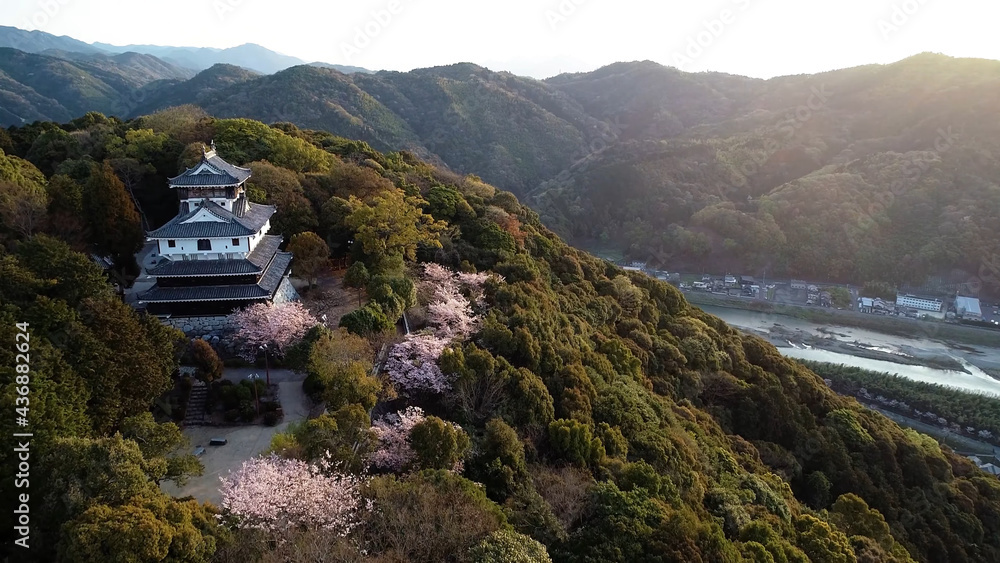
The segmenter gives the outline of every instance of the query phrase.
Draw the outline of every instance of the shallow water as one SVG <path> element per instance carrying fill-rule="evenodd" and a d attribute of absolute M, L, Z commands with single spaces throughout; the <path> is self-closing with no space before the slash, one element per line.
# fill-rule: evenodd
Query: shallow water
<path fill-rule="evenodd" d="M 795 358 L 849 365 L 875 371 L 893 373 L 913 380 L 938 384 L 973 392 L 1000 396 L 1000 382 L 968 362 L 969 357 L 991 361 L 1000 361 L 1000 348 L 975 347 L 976 353 L 951 348 L 945 343 L 933 339 L 933 325 L 927 325 L 928 333 L 921 337 L 905 337 L 881 333 L 866 329 L 814 323 L 801 319 L 759 312 L 708 306 L 702 306 L 703 310 L 738 328 L 767 331 L 777 323 L 789 330 L 801 329 L 805 333 L 816 336 L 831 336 L 838 340 L 851 343 L 858 342 L 868 348 L 896 354 L 911 356 L 913 352 L 929 352 L 950 356 L 962 362 L 968 373 L 922 366 L 905 365 L 886 361 L 863 358 L 833 351 L 805 348 L 802 344 L 779 348 L 784 355 Z"/>

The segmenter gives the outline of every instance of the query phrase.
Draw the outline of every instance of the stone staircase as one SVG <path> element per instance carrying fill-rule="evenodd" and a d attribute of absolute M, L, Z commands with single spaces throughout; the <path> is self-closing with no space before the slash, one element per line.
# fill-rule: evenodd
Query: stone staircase
<path fill-rule="evenodd" d="M 207 399 L 208 387 L 203 381 L 195 381 L 192 387 L 187 407 L 185 418 L 183 422 L 184 426 L 200 425 L 204 424 L 206 416 L 205 407 Z"/>

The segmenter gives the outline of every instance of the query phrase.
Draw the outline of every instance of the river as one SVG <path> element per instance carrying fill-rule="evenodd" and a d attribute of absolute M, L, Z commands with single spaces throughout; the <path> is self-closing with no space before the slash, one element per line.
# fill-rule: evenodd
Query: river
<path fill-rule="evenodd" d="M 961 362 L 968 373 L 917 365 L 909 365 L 874 359 L 863 358 L 843 353 L 812 348 L 792 342 L 778 349 L 787 357 L 849 365 L 874 371 L 891 373 L 914 380 L 942 385 L 971 392 L 1000 396 L 1000 381 L 981 370 L 977 365 L 991 366 L 1000 365 L 1000 348 L 955 348 L 943 342 L 926 338 L 910 338 L 881 333 L 865 329 L 813 323 L 802 319 L 760 312 L 709 306 L 701 306 L 703 310 L 718 317 L 737 328 L 765 333 L 777 323 L 787 330 L 800 330 L 810 335 L 828 337 L 851 343 L 861 343 L 872 349 L 916 358 L 928 354 L 947 355 Z"/>

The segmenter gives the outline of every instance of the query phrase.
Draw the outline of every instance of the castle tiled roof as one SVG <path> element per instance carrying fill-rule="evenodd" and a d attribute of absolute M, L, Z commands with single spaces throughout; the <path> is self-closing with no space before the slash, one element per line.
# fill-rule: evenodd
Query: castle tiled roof
<path fill-rule="evenodd" d="M 176 177 L 169 179 L 170 187 L 228 186 L 237 185 L 247 180 L 251 175 L 250 169 L 238 167 L 230 164 L 217 155 L 214 150 L 205 153 L 199 164 Z"/>
<path fill-rule="evenodd" d="M 193 206 L 191 210 L 186 213 L 177 216 L 160 228 L 148 233 L 148 237 L 153 239 L 204 238 L 232 238 L 253 235 L 260 231 L 277 209 L 273 206 L 268 206 L 260 204 L 246 204 L 247 208 L 242 216 L 237 216 L 216 203 L 206 199 L 202 201 L 201 206 Z M 184 223 L 199 213 L 202 208 L 206 210 L 223 221 L 203 221 Z"/>
<path fill-rule="evenodd" d="M 258 300 L 273 298 L 290 264 L 292 257 L 291 253 L 279 252 L 270 263 L 257 284 L 223 285 L 213 285 L 190 287 L 161 287 L 157 285 L 138 297 L 140 302 L 149 303 L 192 302 L 217 301 Z"/>
<path fill-rule="evenodd" d="M 257 245 L 246 259 L 224 260 L 167 260 L 148 271 L 149 275 L 155 277 L 187 277 L 210 276 L 253 275 L 263 273 L 266 267 L 275 256 L 283 237 L 277 236 L 265 236 Z"/>

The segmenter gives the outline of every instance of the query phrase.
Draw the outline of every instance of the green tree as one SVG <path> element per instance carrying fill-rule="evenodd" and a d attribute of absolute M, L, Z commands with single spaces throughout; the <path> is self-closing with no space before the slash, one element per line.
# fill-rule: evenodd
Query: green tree
<path fill-rule="evenodd" d="M 109 163 L 96 165 L 84 189 L 84 209 L 89 222 L 91 240 L 101 254 L 110 256 L 119 268 L 135 267 L 134 255 L 143 247 L 144 236 L 139 217 L 134 204 Z"/>
<path fill-rule="evenodd" d="M 542 544 L 527 536 L 508 530 L 498 530 L 485 539 L 471 550 L 470 556 L 473 563 L 551 563 L 551 559 Z"/>
<path fill-rule="evenodd" d="M 605 451 L 600 439 L 593 437 L 590 427 L 575 420 L 560 419 L 552 422 L 549 426 L 549 439 L 554 453 L 561 458 L 581 466 L 598 463 L 604 456 Z"/>
<path fill-rule="evenodd" d="M 212 561 L 218 545 L 228 540 L 228 535 L 219 529 L 214 521 L 216 515 L 194 501 L 178 502 L 161 498 L 150 500 L 137 499 L 130 503 L 117 506 L 97 505 L 90 508 L 77 518 L 67 523 L 60 546 L 60 560 L 84 563 L 98 560 L 113 563 L 156 563 L 166 561 L 181 561 L 196 563 Z"/>
<path fill-rule="evenodd" d="M 874 541 L 878 548 L 880 560 L 887 561 L 891 559 L 892 563 L 909 563 L 913 561 L 906 549 L 896 542 L 884 517 L 878 510 L 870 508 L 863 499 L 852 493 L 839 496 L 831 508 L 829 521 L 850 536 L 853 544 L 855 536 L 863 536 Z"/>
<path fill-rule="evenodd" d="M 794 524 L 798 535 L 797 544 L 809 557 L 813 563 L 856 563 L 856 558 L 847 537 L 841 532 L 830 527 L 828 523 L 810 515 L 806 514 L 796 517 Z"/>
<path fill-rule="evenodd" d="M 835 287 L 830 289 L 831 299 L 834 306 L 840 308 L 846 308 L 850 306 L 851 302 L 851 294 L 845 287 Z"/>
<path fill-rule="evenodd" d="M 293 432 L 297 445 L 301 447 L 304 459 L 308 461 L 320 460 L 328 456 L 331 462 L 344 464 L 344 468 L 351 471 L 362 471 L 367 457 L 375 445 L 376 440 L 371 428 L 371 422 L 365 408 L 358 404 L 350 404 L 307 421 Z"/>
<path fill-rule="evenodd" d="M 470 442 L 467 434 L 458 426 L 433 416 L 429 416 L 414 426 L 410 433 L 410 441 L 416 457 L 416 462 L 419 467 L 425 469 L 452 469 L 462 460 L 469 448 Z"/>
<path fill-rule="evenodd" d="M 287 249 L 293 254 L 294 260 L 292 265 L 296 276 L 303 278 L 308 282 L 310 288 L 314 286 L 316 279 L 320 273 L 325 270 L 329 262 L 330 251 L 326 243 L 319 236 L 312 232 L 302 232 L 292 236 Z"/>
<path fill-rule="evenodd" d="M 149 411 L 125 419 L 120 427 L 122 436 L 137 443 L 149 468 L 157 468 L 148 471 L 154 472 L 153 480 L 158 484 L 163 480 L 170 480 L 182 487 L 189 476 L 202 475 L 203 467 L 197 457 L 189 453 L 183 454 L 174 452 L 189 445 L 189 441 L 183 435 L 179 427 L 172 423 L 156 423 Z"/>
<path fill-rule="evenodd" d="M 468 551 L 507 523 L 502 509 L 489 500 L 480 486 L 451 472 L 426 470 L 403 478 L 388 476 L 374 478 L 367 487 L 364 496 L 372 505 L 373 510 L 365 512 L 361 536 L 371 555 L 385 555 L 393 560 L 432 563 L 441 561 L 443 554 L 449 554 L 461 562 Z"/>
<path fill-rule="evenodd" d="M 343 283 L 345 287 L 355 288 L 357 291 L 359 306 L 361 306 L 361 290 L 367 287 L 371 279 L 370 273 L 363 262 L 357 261 L 350 266 L 345 273 Z"/>
<path fill-rule="evenodd" d="M 249 164 L 252 174 L 247 183 L 248 192 L 258 191 L 265 194 L 265 203 L 277 206 L 280 211 L 275 217 L 272 225 L 274 232 L 290 237 L 303 232 L 314 231 L 319 224 L 315 211 L 306 197 L 298 175 L 293 171 L 265 161 L 260 161 Z"/>
<path fill-rule="evenodd" d="M 385 333 L 393 328 L 394 322 L 385 315 L 377 304 L 373 303 L 369 303 L 361 308 L 349 313 L 341 318 L 339 325 L 354 334 L 362 336 L 370 336 Z"/>
<path fill-rule="evenodd" d="M 352 404 L 361 405 L 366 410 L 372 409 L 375 405 L 382 388 L 381 382 L 371 374 L 370 362 L 354 361 L 343 365 L 328 364 L 323 366 L 320 362 L 310 362 L 310 371 L 318 374 L 324 386 L 323 398 L 326 403 L 328 409 L 333 410 Z"/>
<path fill-rule="evenodd" d="M 42 227 L 45 223 L 48 202 L 45 189 L 32 183 L 18 184 L 7 182 L 0 182 L 0 218 L 6 227 L 15 231 L 23 237 L 29 237 Z"/>
<path fill-rule="evenodd" d="M 491 419 L 486 425 L 484 436 L 476 449 L 476 455 L 469 467 L 469 473 L 474 479 L 485 484 L 488 494 L 495 500 L 502 501 L 514 493 L 516 489 L 530 481 L 525 458 L 524 447 L 515 430 L 500 419 Z"/>
<path fill-rule="evenodd" d="M 113 507 L 98 505 L 89 509 L 80 516 L 67 524 L 61 555 L 62 560 L 84 563 L 98 560 L 113 563 L 152 562 L 164 561 L 167 557 L 172 540 L 172 528 L 169 523 L 159 519 L 148 509 L 132 505 Z"/>
<path fill-rule="evenodd" d="M 111 295 L 111 289 L 101 269 L 83 254 L 74 251 L 64 242 L 44 234 L 40 234 L 22 243 L 17 250 L 17 256 L 20 263 L 41 279 L 54 281 L 49 288 L 41 292 L 46 296 L 66 301 L 71 307 L 76 307 L 87 298 L 103 298 Z"/>
<path fill-rule="evenodd" d="M 422 212 L 417 201 L 407 198 L 403 192 L 397 189 L 389 191 L 373 198 L 370 203 L 365 203 L 352 196 L 351 201 L 354 210 L 347 219 L 347 223 L 356 233 L 356 239 L 362 246 L 364 252 L 378 262 L 384 259 L 398 256 L 410 260 L 415 260 L 418 245 L 440 246 L 437 235 L 444 225 Z"/>
<path fill-rule="evenodd" d="M 193 339 L 188 348 L 188 352 L 190 360 L 197 370 L 196 374 L 199 379 L 207 382 L 211 382 L 218 379 L 222 376 L 224 365 L 214 348 L 206 341 L 202 339 Z"/>

